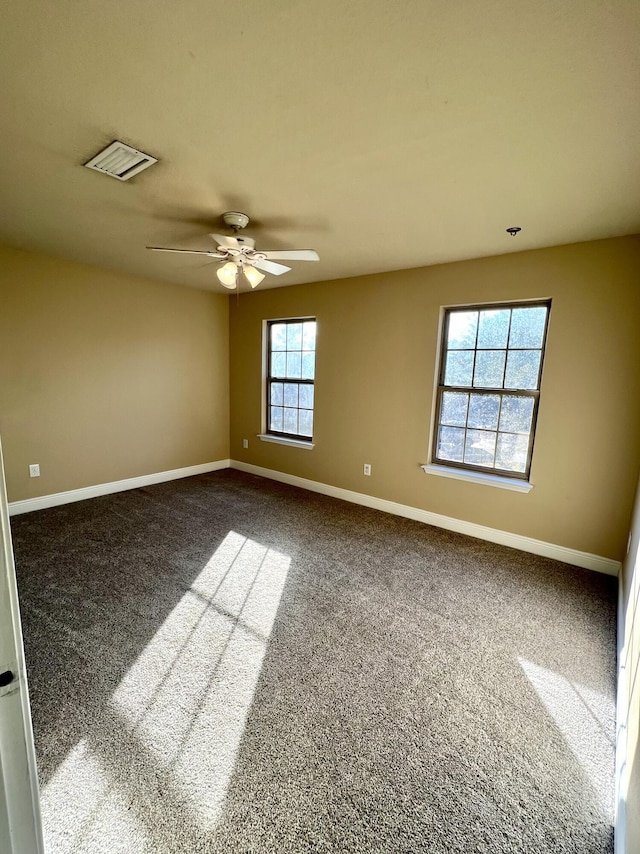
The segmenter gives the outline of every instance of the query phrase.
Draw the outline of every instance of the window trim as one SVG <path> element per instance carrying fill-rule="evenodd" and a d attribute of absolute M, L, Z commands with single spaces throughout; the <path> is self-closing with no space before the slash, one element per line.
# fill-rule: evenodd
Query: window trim
<path fill-rule="evenodd" d="M 467 304 L 442 307 L 441 333 L 438 351 L 438 360 L 434 401 L 434 415 L 428 467 L 423 468 L 430 473 L 447 475 L 446 472 L 433 470 L 441 467 L 451 470 L 451 477 L 455 477 L 454 472 L 469 475 L 465 479 L 472 479 L 483 482 L 477 475 L 491 476 L 509 481 L 523 481 L 525 485 L 529 483 L 537 425 L 540 395 L 552 302 L 551 298 L 507 301 L 492 303 Z M 543 307 L 547 308 L 542 348 L 504 348 L 508 354 L 509 349 L 518 350 L 540 349 L 541 355 L 537 379 L 537 387 L 533 389 L 519 389 L 462 387 L 445 385 L 444 381 L 449 323 L 451 314 L 457 311 L 474 311 L 524 308 Z M 445 391 L 486 394 L 497 394 L 533 398 L 533 408 L 525 472 L 516 472 L 442 459 L 437 456 L 437 448 L 439 432 L 442 396 Z M 475 369 L 475 358 L 478 348 L 473 347 Z M 505 357 L 505 372 L 507 360 Z"/>
<path fill-rule="evenodd" d="M 256 435 L 260 440 L 277 444 L 311 450 L 315 447 L 313 441 L 293 439 L 275 434 L 266 434 L 262 433 Z"/>
<path fill-rule="evenodd" d="M 315 360 L 316 349 L 314 345 L 314 378 L 274 378 L 271 374 L 271 327 L 276 324 L 286 324 L 303 323 L 311 321 L 316 322 L 316 342 L 317 340 L 317 317 L 313 316 L 301 317 L 268 319 L 263 322 L 263 328 L 265 347 L 263 385 L 263 428 L 258 437 L 264 441 L 270 441 L 295 447 L 313 448 L 314 444 L 315 422 Z M 271 396 L 270 391 L 272 382 L 293 382 L 299 385 L 311 385 L 314 389 L 312 413 L 314 417 L 313 432 L 311 436 L 300 434 L 270 430 L 270 418 Z"/>
<path fill-rule="evenodd" d="M 523 493 L 529 493 L 533 487 L 532 482 L 499 475 L 492 475 L 487 471 L 481 472 L 442 466 L 438 463 L 428 463 L 420 466 L 426 474 L 439 476 L 508 490 Z"/>

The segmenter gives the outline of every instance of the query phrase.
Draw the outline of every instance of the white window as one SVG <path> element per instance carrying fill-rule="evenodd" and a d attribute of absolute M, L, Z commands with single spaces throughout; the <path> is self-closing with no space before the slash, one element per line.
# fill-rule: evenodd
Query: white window
<path fill-rule="evenodd" d="M 432 463 L 454 468 L 528 480 L 532 457 L 549 312 L 550 301 L 462 307 L 445 309 L 432 454 Z"/>
<path fill-rule="evenodd" d="M 275 320 L 267 322 L 267 344 L 266 431 L 268 435 L 310 442 L 313 436 L 316 321 L 312 318 L 307 319 Z"/>

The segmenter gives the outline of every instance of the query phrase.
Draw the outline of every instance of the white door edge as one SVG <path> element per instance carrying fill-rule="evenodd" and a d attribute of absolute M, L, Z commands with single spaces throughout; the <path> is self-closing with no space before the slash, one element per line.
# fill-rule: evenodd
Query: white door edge
<path fill-rule="evenodd" d="M 8 854 L 44 854 L 36 760 L 33 736 L 22 634 L 5 483 L 1 442 L 0 444 L 0 675 L 10 670 L 15 676 L 8 685 L 0 688 L 0 849 Z"/>

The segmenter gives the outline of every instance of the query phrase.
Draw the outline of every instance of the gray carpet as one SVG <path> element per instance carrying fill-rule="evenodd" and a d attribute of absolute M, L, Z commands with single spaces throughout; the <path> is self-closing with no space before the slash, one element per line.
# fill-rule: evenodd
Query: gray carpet
<path fill-rule="evenodd" d="M 430 852 L 568 852 L 598 854 L 612 851 L 615 642 L 615 579 L 232 471 L 224 471 L 20 516 L 12 521 L 49 854 L 173 854 L 177 852 Z"/>

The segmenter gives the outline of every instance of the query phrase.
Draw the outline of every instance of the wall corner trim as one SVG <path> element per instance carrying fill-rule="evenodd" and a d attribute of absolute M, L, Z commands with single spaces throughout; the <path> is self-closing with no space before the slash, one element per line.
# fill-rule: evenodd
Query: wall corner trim
<path fill-rule="evenodd" d="M 410 506 L 341 488 L 278 471 L 234 460 L 230 460 L 231 468 L 344 500 L 449 530 L 563 562 L 609 575 L 617 576 L 621 567 L 621 563 L 612 559 L 523 536 L 431 512 Z"/>
<path fill-rule="evenodd" d="M 197 475 L 219 470 L 230 467 L 230 459 L 226 459 L 157 473 L 155 473 L 86 487 L 8 503 L 10 516 L 26 513 L 122 491 L 134 489 L 154 484 Z"/>

